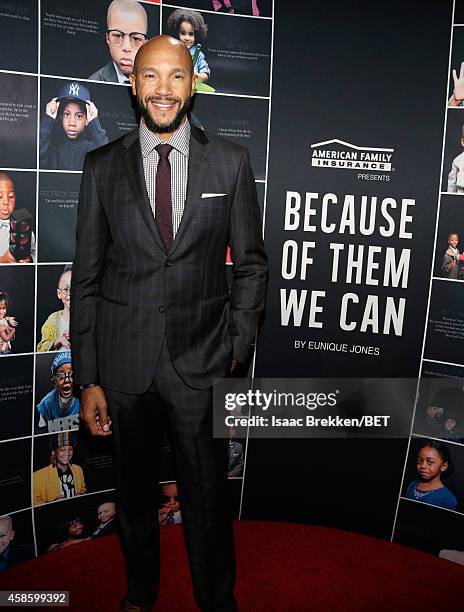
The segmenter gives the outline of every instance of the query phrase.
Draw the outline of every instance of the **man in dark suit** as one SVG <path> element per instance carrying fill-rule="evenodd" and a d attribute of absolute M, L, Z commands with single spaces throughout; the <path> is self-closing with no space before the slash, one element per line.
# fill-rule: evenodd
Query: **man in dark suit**
<path fill-rule="evenodd" d="M 179 493 L 195 597 L 201 610 L 236 610 L 233 590 L 235 571 L 232 525 L 227 513 L 225 486 L 227 440 L 212 440 L 212 386 L 214 378 L 227 376 L 238 364 L 247 362 L 264 302 L 267 269 L 256 190 L 247 150 L 194 128 L 186 118 L 195 83 L 190 54 L 179 40 L 161 35 L 147 42 L 139 51 L 131 81 L 142 118 L 139 129 L 88 154 L 82 178 L 77 227 L 77 248 L 74 262 L 71 326 L 75 380 L 82 388 L 81 417 L 94 435 L 106 436 L 112 431 L 119 525 L 127 564 L 128 589 L 122 609 L 147 609 L 156 601 L 159 579 L 158 487 L 162 424 L 168 420 L 176 461 Z M 232 288 L 228 292 L 225 265 L 228 244 L 234 261 Z"/>

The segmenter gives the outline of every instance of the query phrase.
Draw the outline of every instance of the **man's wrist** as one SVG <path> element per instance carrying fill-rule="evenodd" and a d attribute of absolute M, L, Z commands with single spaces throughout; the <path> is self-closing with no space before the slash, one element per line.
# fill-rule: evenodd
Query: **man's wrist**
<path fill-rule="evenodd" d="M 89 384 L 84 384 L 78 385 L 79 389 L 82 390 L 89 389 L 97 386 L 97 384 L 95 383 L 87 383 Z"/>

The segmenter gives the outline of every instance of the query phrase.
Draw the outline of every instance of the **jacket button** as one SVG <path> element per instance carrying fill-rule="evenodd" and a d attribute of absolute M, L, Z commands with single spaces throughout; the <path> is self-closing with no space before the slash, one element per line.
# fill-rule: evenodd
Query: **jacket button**
<path fill-rule="evenodd" d="M 165 313 L 165 307 L 164 305 L 160 305 L 158 309 L 160 313 Z"/>
<path fill-rule="evenodd" d="M 172 261 L 170 259 L 166 259 L 165 262 L 165 266 L 167 267 L 171 267 L 172 265 Z"/>

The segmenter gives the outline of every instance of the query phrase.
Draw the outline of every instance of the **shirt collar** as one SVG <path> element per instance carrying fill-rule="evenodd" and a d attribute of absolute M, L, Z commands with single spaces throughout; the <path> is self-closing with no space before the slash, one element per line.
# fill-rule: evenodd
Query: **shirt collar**
<path fill-rule="evenodd" d="M 171 136 L 167 141 L 162 141 L 157 135 L 147 128 L 144 122 L 140 122 L 139 135 L 141 145 L 142 155 L 145 159 L 149 155 L 158 144 L 169 144 L 187 158 L 189 153 L 190 135 L 191 131 L 189 122 L 187 119 Z"/>

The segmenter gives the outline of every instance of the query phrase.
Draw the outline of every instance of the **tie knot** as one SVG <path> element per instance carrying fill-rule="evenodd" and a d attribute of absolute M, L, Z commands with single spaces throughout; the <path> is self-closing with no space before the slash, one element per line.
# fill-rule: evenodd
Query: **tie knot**
<path fill-rule="evenodd" d="M 161 159 L 167 159 L 170 153 L 174 147 L 172 145 L 166 144 L 158 144 L 155 148 L 155 149 L 158 153 Z"/>

